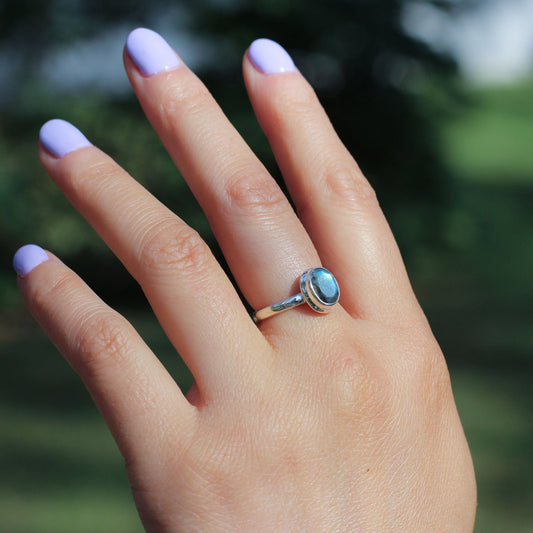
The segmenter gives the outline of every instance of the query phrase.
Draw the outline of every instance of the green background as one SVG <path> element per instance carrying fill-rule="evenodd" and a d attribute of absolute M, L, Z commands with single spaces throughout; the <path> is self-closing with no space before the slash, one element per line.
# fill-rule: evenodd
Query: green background
<path fill-rule="evenodd" d="M 0 207 L 2 259 L 0 266 L 0 495 L 0 530 L 7 532 L 141 532 L 126 480 L 122 459 L 83 386 L 24 309 L 10 265 L 12 254 L 22 244 L 33 241 L 52 250 L 79 273 L 102 297 L 128 317 L 185 389 L 191 378 L 162 333 L 136 285 L 84 221 L 68 204 L 38 165 L 35 146 L 38 129 L 45 120 L 58 116 L 71 121 L 200 232 L 219 255 L 205 220 L 130 93 L 87 82 L 71 89 L 73 73 L 63 71 L 64 82 L 49 82 L 50 56 L 62 50 L 80 50 L 79 44 L 113 33 L 124 38 L 138 24 L 160 29 L 173 45 L 173 32 L 186 31 L 205 46 L 205 59 L 196 69 L 244 137 L 278 178 L 275 164 L 246 99 L 240 73 L 240 59 L 249 42 L 259 36 L 270 36 L 285 45 L 302 71 L 312 81 L 337 130 L 374 185 L 402 249 L 416 291 L 448 360 L 458 407 L 473 454 L 479 487 L 478 533 L 533 531 L 533 422 L 532 418 L 533 268 L 533 79 L 487 88 L 471 86 L 461 78 L 452 59 L 405 34 L 401 23 L 402 1 L 286 1 L 182 2 L 26 2 L 0 2 L 0 52 L 10 65 L 8 82 L 0 82 Z M 458 8 L 454 2 L 433 2 L 454 16 Z M 121 57 L 121 43 L 107 52 Z M 476 9 L 476 2 L 464 2 L 463 9 Z M 86 65 L 98 72 L 97 60 Z"/>

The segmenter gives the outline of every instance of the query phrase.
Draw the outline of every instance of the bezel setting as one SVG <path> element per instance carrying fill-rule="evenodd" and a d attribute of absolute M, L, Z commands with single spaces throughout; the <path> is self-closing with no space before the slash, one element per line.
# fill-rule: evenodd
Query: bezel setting
<path fill-rule="evenodd" d="M 300 287 L 302 296 L 309 306 L 315 311 L 319 313 L 326 313 L 330 312 L 332 307 L 339 301 L 340 295 L 340 290 L 337 282 L 333 274 L 323 267 L 316 267 L 305 271 L 300 278 Z"/>

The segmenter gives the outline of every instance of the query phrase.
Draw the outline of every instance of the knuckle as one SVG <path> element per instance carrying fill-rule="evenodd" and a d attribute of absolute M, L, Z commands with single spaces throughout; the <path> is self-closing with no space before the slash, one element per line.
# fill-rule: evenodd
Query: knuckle
<path fill-rule="evenodd" d="M 406 351 L 411 355 L 405 356 L 405 366 L 403 377 L 410 393 L 414 397 L 425 399 L 426 407 L 436 406 L 449 396 L 451 389 L 450 377 L 444 357 L 435 340 L 429 335 L 422 335 L 415 331 L 410 334 L 410 345 Z"/>
<path fill-rule="evenodd" d="M 413 381 L 411 391 L 415 398 L 422 399 L 418 402 L 419 408 L 424 415 L 425 419 L 438 421 L 447 412 L 452 396 L 451 384 L 449 374 L 445 365 L 437 364 L 428 364 L 423 366 L 417 377 Z"/>
<path fill-rule="evenodd" d="M 448 391 L 450 385 L 449 374 L 443 357 L 438 357 L 433 354 L 429 353 L 419 358 L 417 369 L 413 374 L 413 384 L 416 391 L 421 392 L 423 396 L 429 398 L 433 397 L 442 398 L 444 393 Z"/>
<path fill-rule="evenodd" d="M 182 79 L 168 85 L 163 89 L 161 101 L 161 114 L 166 120 L 171 122 L 178 116 L 184 113 L 194 113 L 203 111 L 212 98 L 200 80 L 193 78 L 184 84 Z"/>
<path fill-rule="evenodd" d="M 66 269 L 62 269 L 61 273 L 50 282 L 44 285 L 40 284 L 34 289 L 32 296 L 32 305 L 38 309 L 45 310 L 49 308 L 51 302 L 58 301 L 62 301 L 71 294 L 74 293 L 78 284 L 77 276 L 71 271 Z"/>
<path fill-rule="evenodd" d="M 374 420 L 385 417 L 389 410 L 387 396 L 384 392 L 383 382 L 375 368 L 371 367 L 359 353 L 350 351 L 345 353 L 338 354 L 327 363 L 326 372 L 329 378 L 328 382 L 333 389 L 337 413 L 347 421 L 358 420 L 368 417 Z"/>
<path fill-rule="evenodd" d="M 282 207 L 286 202 L 286 198 L 273 178 L 263 169 L 258 170 L 257 165 L 247 165 L 234 172 L 232 176 L 228 181 L 226 188 L 227 201 L 226 204 L 231 212 L 240 211 L 247 215 L 251 212 L 258 213 L 265 211 L 271 212 L 277 207 Z"/>
<path fill-rule="evenodd" d="M 176 220 L 164 221 L 150 230 L 141 242 L 139 256 L 139 261 L 143 268 L 161 273 L 178 270 L 192 273 L 196 276 L 207 269 L 211 256 L 210 250 L 197 232 L 180 221 Z"/>
<path fill-rule="evenodd" d="M 271 109 L 275 112 L 276 124 L 284 124 L 290 122 L 293 117 L 297 117 L 299 123 L 308 123 L 312 125 L 314 121 L 316 108 L 320 105 L 314 91 L 310 85 L 306 84 L 299 84 L 294 90 L 284 91 L 277 91 L 272 94 L 271 99 Z"/>
<path fill-rule="evenodd" d="M 119 171 L 119 167 L 112 160 L 101 160 L 84 166 L 70 177 L 70 187 L 73 194 L 76 198 L 83 199 L 93 198 L 98 192 L 99 188 L 110 182 L 114 182 L 113 176 L 116 176 Z"/>
<path fill-rule="evenodd" d="M 330 382 L 334 387 L 337 399 L 342 407 L 352 410 L 356 404 L 359 389 L 362 384 L 367 382 L 367 371 L 363 364 L 351 356 L 343 355 L 335 358 L 331 364 L 329 371 L 331 378 Z"/>
<path fill-rule="evenodd" d="M 355 163 L 352 165 L 335 162 L 329 163 L 318 162 L 317 167 L 323 166 L 325 170 L 317 177 L 316 184 L 310 192 L 302 198 L 298 206 L 298 211 L 301 218 L 313 217 L 316 211 L 317 196 L 327 199 L 328 204 L 359 219 L 367 220 L 368 216 L 381 216 L 381 208 L 374 189 L 362 174 Z"/>
<path fill-rule="evenodd" d="M 349 165 L 336 163 L 332 163 L 327 166 L 322 179 L 324 187 L 337 204 L 344 205 L 349 208 L 364 209 L 379 209 L 379 203 L 375 191 L 368 181 L 362 174 L 356 165 Z"/>
<path fill-rule="evenodd" d="M 112 312 L 97 310 L 87 316 L 82 320 L 76 336 L 75 344 L 77 355 L 77 370 L 85 376 L 97 376 L 107 369 L 123 365 L 129 359 L 133 349 L 128 334 L 125 322 L 120 316 Z"/>

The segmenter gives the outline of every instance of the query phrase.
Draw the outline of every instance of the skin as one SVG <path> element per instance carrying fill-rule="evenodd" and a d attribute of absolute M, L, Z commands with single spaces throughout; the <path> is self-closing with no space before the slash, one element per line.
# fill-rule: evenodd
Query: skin
<path fill-rule="evenodd" d="M 199 236 L 96 147 L 85 147 L 57 159 L 40 146 L 39 156 L 51 178 L 112 249 L 143 288 L 165 332 L 196 378 L 192 389 L 185 396 L 130 324 L 100 300 L 75 273 L 53 256 L 18 281 L 28 307 L 87 386 L 124 456 L 136 504 L 146 530 L 161 532 L 277 531 L 424 532 L 472 532 L 475 514 L 476 488 L 470 453 L 455 406 L 445 360 L 412 291 L 398 248 L 369 183 L 337 136 L 310 86 L 298 72 L 264 75 L 244 56 L 244 79 L 255 113 L 269 140 L 299 215 L 224 115 L 199 79 L 183 64 L 169 72 L 144 77 L 125 52 L 126 71 L 145 112 L 206 213 L 242 294 L 256 310 L 297 292 L 295 281 L 309 267 L 323 265 L 334 273 L 341 288 L 341 301 L 328 316 L 320 316 L 303 306 L 254 325 L 231 284 Z"/>

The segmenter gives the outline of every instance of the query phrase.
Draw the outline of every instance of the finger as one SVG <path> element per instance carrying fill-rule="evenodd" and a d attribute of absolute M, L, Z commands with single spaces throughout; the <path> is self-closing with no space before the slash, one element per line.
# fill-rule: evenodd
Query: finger
<path fill-rule="evenodd" d="M 294 287 L 294 282 L 306 268 L 318 265 L 318 256 L 308 236 L 283 193 L 234 128 L 203 84 L 182 62 L 169 72 L 164 72 L 168 55 L 174 53 L 160 36 L 146 29 L 137 29 L 128 38 L 125 56 L 125 66 L 132 85 L 146 114 L 182 173 L 206 214 L 233 274 L 248 302 L 256 309 L 286 298 Z"/>
<path fill-rule="evenodd" d="M 40 158 L 47 171 L 72 204 L 92 225 L 141 285 L 166 333 L 192 372 L 201 391 L 216 392 L 221 386 L 221 377 L 227 374 L 235 376 L 251 364 L 248 351 L 264 340 L 253 325 L 232 285 L 199 235 L 165 207 L 112 160 L 86 140 L 78 130 L 64 121 L 54 120 L 45 124 L 41 130 Z M 81 145 L 70 142 L 80 136 L 85 140 Z"/>
<path fill-rule="evenodd" d="M 172 378 L 129 323 L 124 318 L 101 301 L 78 276 L 57 259 L 36 245 L 26 245 L 17 251 L 14 258 L 14 267 L 18 274 L 20 289 L 31 312 L 76 372 L 80 375 L 111 430 L 126 460 L 147 464 L 152 459 L 156 462 L 158 454 L 165 446 L 165 436 L 171 423 L 181 428 L 184 440 L 193 423 L 195 410 L 187 401 Z M 176 445 L 180 446 L 181 438 L 178 434 Z"/>
<path fill-rule="evenodd" d="M 244 59 L 244 77 L 253 107 L 260 123 L 268 138 L 300 216 L 325 266 L 334 272 L 341 286 L 341 303 L 352 315 L 395 320 L 402 316 L 410 309 L 418 309 L 397 246 L 372 189 L 355 162 L 338 137 L 311 87 L 298 72 L 279 73 L 288 56 L 278 44 L 266 39 L 259 39 L 251 45 Z"/>

